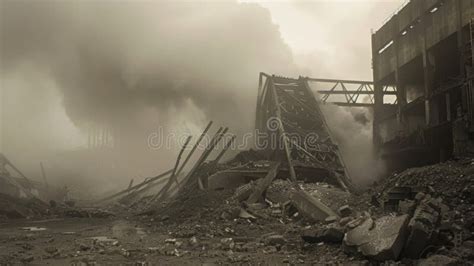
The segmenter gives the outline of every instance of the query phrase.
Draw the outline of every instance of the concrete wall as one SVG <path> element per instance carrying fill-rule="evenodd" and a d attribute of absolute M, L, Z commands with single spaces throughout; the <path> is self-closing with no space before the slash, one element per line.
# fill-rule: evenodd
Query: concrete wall
<path fill-rule="evenodd" d="M 468 24 L 474 13 L 474 0 L 411 0 L 399 13 L 395 15 L 373 35 L 373 43 L 374 55 L 378 57 L 374 60 L 375 64 L 375 81 L 380 81 L 396 69 L 397 55 L 398 57 L 398 65 L 401 66 L 421 55 L 422 51 L 423 36 L 426 36 L 426 49 L 431 48 L 445 38 L 457 31 L 460 19 L 463 25 Z M 379 54 L 378 52 L 393 40 L 398 40 L 397 45 L 391 45 L 391 46 Z M 423 28 L 419 20 L 422 15 L 424 15 L 426 29 Z M 443 2 L 436 12 L 430 13 L 433 8 Z M 460 18 L 458 12 L 458 5 L 461 6 Z M 394 51 L 398 45 L 398 51 Z M 405 35 L 401 34 L 406 31 Z"/>

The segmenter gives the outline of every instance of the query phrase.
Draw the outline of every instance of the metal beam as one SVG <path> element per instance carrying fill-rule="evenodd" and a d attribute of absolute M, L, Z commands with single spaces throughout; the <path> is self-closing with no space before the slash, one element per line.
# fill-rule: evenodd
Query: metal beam
<path fill-rule="evenodd" d="M 375 93 L 372 91 L 359 91 L 355 90 L 339 91 L 321 90 L 316 91 L 320 94 L 351 94 L 368 95 L 372 95 Z M 397 92 L 395 91 L 388 91 L 384 92 L 384 95 L 397 95 Z"/>

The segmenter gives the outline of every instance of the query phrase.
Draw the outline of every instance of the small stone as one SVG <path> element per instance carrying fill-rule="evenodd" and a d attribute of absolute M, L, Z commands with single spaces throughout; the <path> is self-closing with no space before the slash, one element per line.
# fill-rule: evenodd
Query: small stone
<path fill-rule="evenodd" d="M 23 262 L 31 262 L 35 259 L 34 258 L 33 256 L 27 256 L 21 259 Z"/>
<path fill-rule="evenodd" d="M 335 216 L 328 216 L 325 220 L 326 223 L 331 223 L 336 222 L 338 218 Z"/>
<path fill-rule="evenodd" d="M 343 217 L 345 218 L 341 218 L 339 221 L 339 225 L 341 226 L 345 226 L 346 225 L 351 221 L 352 221 L 353 218 L 351 217 Z"/>
<path fill-rule="evenodd" d="M 281 235 L 269 235 L 265 240 L 265 241 L 267 244 L 268 245 L 284 245 L 286 243 L 286 239 Z"/>
<path fill-rule="evenodd" d="M 474 241 L 472 240 L 468 240 L 464 242 L 463 245 L 464 246 L 466 247 L 474 250 Z"/>
<path fill-rule="evenodd" d="M 415 201 L 411 200 L 404 200 L 399 202 L 399 209 L 400 213 L 405 214 L 407 214 L 411 215 L 414 211 L 416 207 L 416 205 Z"/>
<path fill-rule="evenodd" d="M 189 244 L 192 246 L 196 246 L 198 245 L 198 241 L 196 237 L 194 235 L 193 237 L 189 239 Z"/>
<path fill-rule="evenodd" d="M 263 251 L 264 253 L 269 254 L 275 253 L 278 252 L 277 248 L 274 246 L 266 246 Z"/>
<path fill-rule="evenodd" d="M 418 202 L 422 200 L 426 195 L 424 193 L 420 192 L 418 192 L 415 197 L 415 200 Z"/>
<path fill-rule="evenodd" d="M 342 218 L 343 217 L 347 217 L 351 215 L 352 215 L 353 212 L 349 205 L 345 205 L 341 207 L 338 210 L 338 211 Z"/>
<path fill-rule="evenodd" d="M 52 254 L 56 253 L 58 250 L 57 248 L 53 247 L 47 247 L 44 249 L 47 253 Z"/>
<path fill-rule="evenodd" d="M 420 260 L 418 265 L 421 266 L 441 265 L 457 265 L 457 260 L 447 256 L 443 255 L 434 255 L 430 257 L 429 257 L 426 259 Z"/>
<path fill-rule="evenodd" d="M 176 239 L 172 238 L 174 239 L 169 238 L 171 239 L 167 239 L 166 238 L 165 243 L 171 244 L 175 244 L 176 243 Z"/>
<path fill-rule="evenodd" d="M 221 247 L 225 250 L 231 250 L 235 247 L 235 243 L 232 238 L 224 238 L 220 240 L 221 244 Z"/>

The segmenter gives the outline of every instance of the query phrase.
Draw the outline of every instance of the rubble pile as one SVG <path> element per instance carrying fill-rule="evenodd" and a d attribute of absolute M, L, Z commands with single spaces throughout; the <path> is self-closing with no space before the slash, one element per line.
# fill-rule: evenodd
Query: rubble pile
<path fill-rule="evenodd" d="M 141 216 L 156 231 L 166 230 L 175 243 L 187 243 L 172 246 L 176 249 L 173 256 L 197 253 L 201 256 L 214 256 L 232 262 L 259 261 L 258 257 L 266 254 L 281 255 L 278 262 L 290 263 L 321 262 L 339 263 L 377 261 L 400 261 L 411 264 L 428 264 L 435 261 L 454 263 L 470 262 L 474 261 L 473 242 L 473 210 L 469 193 L 463 192 L 473 184 L 470 169 L 474 161 L 453 161 L 437 165 L 412 169 L 391 176 L 380 182 L 363 194 L 359 195 L 348 193 L 335 186 L 320 182 L 315 183 L 293 182 L 286 179 L 274 179 L 256 202 L 249 202 L 264 177 L 232 189 L 200 191 L 191 189 L 156 208 L 153 213 Z M 449 177 L 456 184 L 444 191 L 442 180 Z"/>
<path fill-rule="evenodd" d="M 47 216 L 48 212 L 49 206 L 43 202 L 34 198 L 18 198 L 8 195 L 4 194 L 0 194 L 0 220 L 13 219 L 33 217 L 38 217 Z"/>
<path fill-rule="evenodd" d="M 474 162 L 470 159 L 455 161 L 450 161 L 434 165 L 424 167 L 408 169 L 400 173 L 395 173 L 390 176 L 382 183 L 377 185 L 375 189 L 378 193 L 382 193 L 394 187 L 410 187 L 419 191 L 431 194 L 434 198 L 442 197 L 445 203 L 453 207 L 464 204 L 474 204 Z"/>
<path fill-rule="evenodd" d="M 182 186 L 178 190 L 161 201 L 156 200 L 156 192 L 140 194 L 145 189 L 154 185 L 159 176 L 116 194 L 120 196 L 99 208 L 78 207 L 71 201 L 46 203 L 32 199 L 25 200 L 15 211 L 1 214 L 9 219 L 26 217 L 92 219 L 109 218 L 136 224 L 127 229 L 126 236 L 118 240 L 123 233 L 116 234 L 116 225 L 112 226 L 112 235 L 82 237 L 82 242 L 70 248 L 66 257 L 58 247 L 42 257 L 49 259 L 64 259 L 73 255 L 76 248 L 82 254 L 106 256 L 110 254 L 121 256 L 128 261 L 145 261 L 151 257 L 166 257 L 175 264 L 199 257 L 201 262 L 232 263 L 350 263 L 361 264 L 385 262 L 418 265 L 473 263 L 474 259 L 474 211 L 471 191 L 473 184 L 474 160 L 453 161 L 425 167 L 409 169 L 403 172 L 394 174 L 379 182 L 362 194 L 352 193 L 335 184 L 306 179 L 294 181 L 289 179 L 287 169 L 278 162 L 261 160 L 255 162 L 234 160 L 229 163 L 217 164 L 204 163 L 195 170 L 195 182 L 181 182 Z M 208 178 L 209 189 L 200 189 L 198 182 Z M 141 231 L 137 239 L 127 236 L 130 232 Z M 19 255 L 20 261 L 31 257 Z"/>

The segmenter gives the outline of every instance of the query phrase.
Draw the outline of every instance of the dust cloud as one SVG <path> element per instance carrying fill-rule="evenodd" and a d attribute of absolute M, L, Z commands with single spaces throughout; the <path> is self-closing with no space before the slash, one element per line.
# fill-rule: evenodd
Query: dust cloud
<path fill-rule="evenodd" d="M 348 170 L 350 176 L 357 188 L 363 188 L 370 185 L 384 174 L 385 170 L 385 166 L 383 162 L 377 159 L 372 140 L 372 128 L 373 112 L 367 108 L 359 107 L 341 107 L 333 105 L 324 105 L 322 109 L 329 127 L 336 143 L 337 143 L 345 164 Z"/>
<path fill-rule="evenodd" d="M 297 74 L 290 49 L 281 38 L 278 28 L 271 20 L 268 10 L 256 4 L 229 1 L 219 2 L 181 2 L 37 1 L 1 1 L 1 78 L 3 94 L 3 150 L 14 162 L 36 161 L 35 165 L 19 164 L 33 175 L 38 173 L 33 171 L 46 152 L 54 157 L 78 159 L 90 156 L 84 149 L 89 128 L 104 128 L 113 133 L 120 151 L 110 155 L 104 148 L 95 158 L 114 158 L 107 161 L 84 160 L 77 170 L 78 180 L 93 175 L 95 179 L 112 178 L 118 179 L 127 177 L 153 175 L 171 165 L 179 147 L 173 147 L 169 150 L 153 150 L 148 147 L 147 136 L 161 127 L 164 135 L 169 133 L 196 134 L 212 119 L 216 125 L 227 125 L 234 134 L 252 130 L 258 72 Z M 93 170 L 105 164 L 116 171 L 100 172 Z M 64 172 L 76 166 L 61 162 Z M 61 139 L 60 133 L 74 135 L 78 138 Z M 62 109 L 66 116 L 54 117 L 62 111 L 50 109 Z"/>
<path fill-rule="evenodd" d="M 279 26 L 273 22 L 269 10 L 256 3 L 241 3 L 234 1 L 191 2 L 143 1 L 0 1 L 0 73 L 2 124 L 0 149 L 29 176 L 40 180 L 39 161 L 45 162 L 48 177 L 60 184 L 78 185 L 92 184 L 87 191 L 106 190 L 126 185 L 131 178 L 142 178 L 155 175 L 172 165 L 179 149 L 178 144 L 166 149 L 151 149 L 147 139 L 150 133 L 159 131 L 163 137 L 173 133 L 196 136 L 211 119 L 217 125 L 230 126 L 230 132 L 240 135 L 253 129 L 258 73 L 262 71 L 286 76 L 311 75 L 307 67 L 295 65 L 293 53 L 281 36 Z M 98 129 L 113 136 L 114 150 L 105 145 L 92 150 L 86 148 L 91 130 Z M 335 119 L 354 124 L 354 118 L 339 110 L 342 118 Z M 341 147 L 345 142 L 342 134 L 338 136 Z M 345 126 L 337 123 L 333 128 Z"/>

